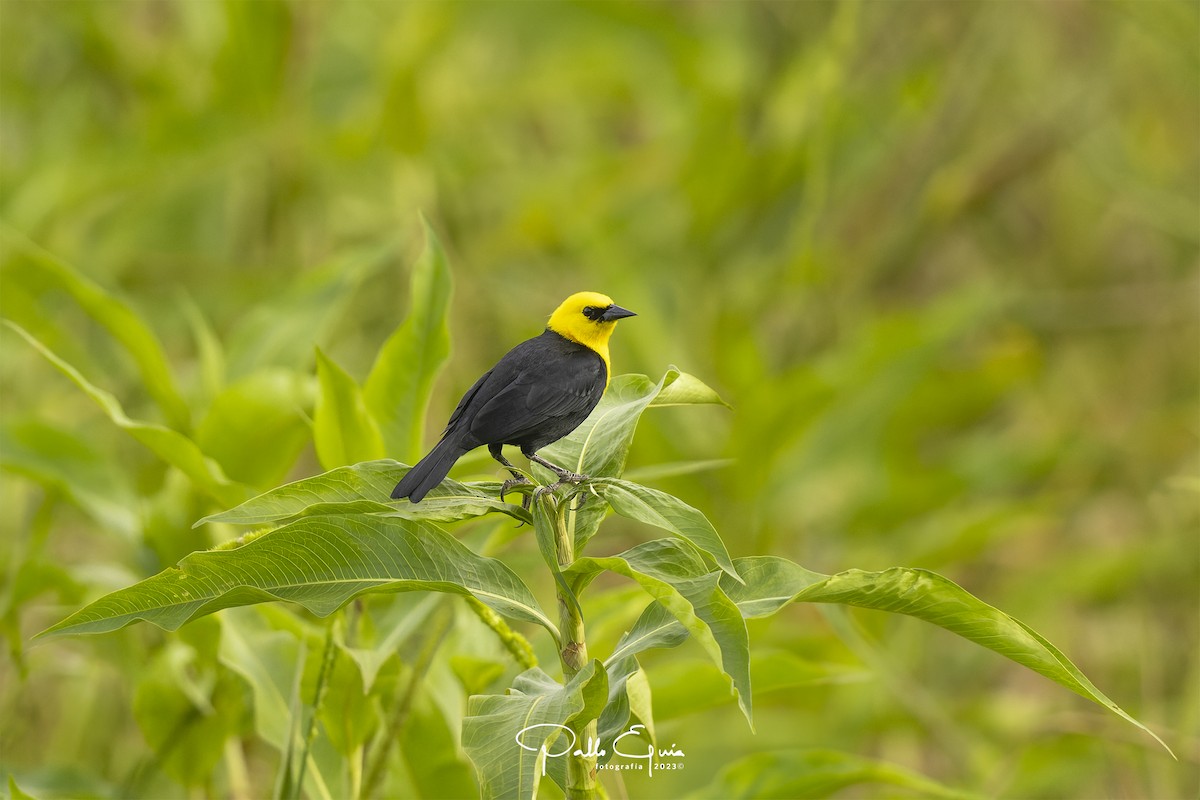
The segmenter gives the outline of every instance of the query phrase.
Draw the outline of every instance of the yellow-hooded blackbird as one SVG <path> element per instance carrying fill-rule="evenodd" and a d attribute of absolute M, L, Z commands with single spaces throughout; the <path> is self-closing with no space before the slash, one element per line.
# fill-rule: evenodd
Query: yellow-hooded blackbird
<path fill-rule="evenodd" d="M 603 396 L 611 371 L 608 342 L 618 320 L 636 314 L 614 304 L 608 296 L 593 292 L 579 292 L 569 297 L 552 313 L 545 332 L 514 347 L 466 392 L 451 416 L 438 444 L 402 478 L 391 493 L 392 498 L 408 498 L 415 504 L 442 481 L 458 458 L 476 447 L 487 445 L 492 456 L 512 473 L 514 479 L 505 483 L 505 489 L 526 480 L 502 454 L 502 444 L 516 445 L 527 458 L 555 472 L 560 481 L 576 482 L 585 478 L 538 457 L 537 450 L 569 434 L 582 423 Z"/>

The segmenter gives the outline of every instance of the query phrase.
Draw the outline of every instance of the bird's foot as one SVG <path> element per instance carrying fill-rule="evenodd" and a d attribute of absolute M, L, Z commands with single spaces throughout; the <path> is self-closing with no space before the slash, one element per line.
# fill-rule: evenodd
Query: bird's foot
<path fill-rule="evenodd" d="M 526 453 L 527 457 L 533 462 L 542 466 L 554 473 L 557 479 L 554 483 L 538 487 L 532 495 L 535 500 L 540 499 L 545 493 L 551 493 L 566 484 L 576 485 L 590 480 L 589 476 L 571 471 L 550 462 L 534 453 Z"/>
<path fill-rule="evenodd" d="M 577 485 L 589 479 L 588 476 L 563 470 L 565 474 L 559 476 L 559 480 L 547 485 L 539 486 L 533 493 L 533 498 L 538 499 L 545 494 L 552 494 L 564 485 Z"/>
<path fill-rule="evenodd" d="M 555 472 L 558 479 L 554 485 L 556 487 L 563 484 L 578 484 L 590 479 L 589 476 L 569 471 L 565 469 L 559 468 Z"/>
<path fill-rule="evenodd" d="M 524 476 L 517 474 L 512 478 L 503 482 L 500 489 L 499 498 L 502 502 L 507 493 L 517 486 L 524 485 L 530 485 L 532 482 Z M 525 493 L 522 497 L 522 508 L 526 510 L 530 509 L 531 496 Z"/>
<path fill-rule="evenodd" d="M 555 486 L 565 483 L 577 484 L 589 479 L 588 476 L 573 472 L 550 462 L 535 453 L 531 453 L 526 455 L 531 461 L 540 465 L 555 473 L 558 479 Z"/>

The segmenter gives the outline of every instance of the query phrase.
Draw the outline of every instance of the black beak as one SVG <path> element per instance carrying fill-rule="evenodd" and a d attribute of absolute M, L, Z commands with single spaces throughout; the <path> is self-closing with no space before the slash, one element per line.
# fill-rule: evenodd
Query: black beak
<path fill-rule="evenodd" d="M 600 317 L 600 321 L 611 322 L 624 318 L 636 316 L 636 313 L 628 310 L 616 305 L 611 305 L 605 309 Z"/>

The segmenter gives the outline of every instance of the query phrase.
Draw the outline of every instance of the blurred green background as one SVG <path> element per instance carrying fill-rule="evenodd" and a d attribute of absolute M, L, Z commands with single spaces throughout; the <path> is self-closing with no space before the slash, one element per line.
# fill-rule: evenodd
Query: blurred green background
<path fill-rule="evenodd" d="M 920 622 L 861 612 L 852 619 L 798 607 L 750 629 L 756 656 L 788 655 L 831 668 L 804 680 L 758 681 L 756 736 L 732 706 L 693 708 L 686 687 L 716 675 L 690 647 L 646 658 L 661 735 L 689 752 L 687 772 L 628 784 L 630 797 L 674 797 L 707 783 L 722 766 L 748 753 L 818 746 L 883 759 L 987 796 L 1186 798 L 1200 790 L 1200 460 L 1197 456 L 1200 322 L 1200 6 L 1190 2 L 660 2 L 0 2 L 0 218 L 130 303 L 160 335 L 209 455 L 256 449 L 267 455 L 235 477 L 260 488 L 319 471 L 305 432 L 315 343 L 360 380 L 407 305 L 408 268 L 420 251 L 422 211 L 443 240 L 454 268 L 453 353 L 429 411 L 431 438 L 463 390 L 512 344 L 536 333 L 560 299 L 578 289 L 600 289 L 641 316 L 621 325 L 612 345 L 616 371 L 659 375 L 672 363 L 714 385 L 735 408 L 655 412 L 643 419 L 630 467 L 690 459 L 736 459 L 731 466 L 655 482 L 707 512 L 736 556 L 777 553 L 821 572 L 900 565 L 933 568 L 1048 636 L 1111 697 L 1162 735 L 1181 758 L 1177 764 L 1131 727 L 1032 673 Z M 15 653 L 0 660 L 0 767 L 78 792 L 115 795 L 148 748 L 131 711 L 139 660 L 165 639 L 148 627 L 16 653 L 18 645 L 86 600 L 155 572 L 208 541 L 190 523 L 211 509 L 9 331 L 2 334 L 4 622 Z M 6 252 L 0 313 L 34 332 L 142 419 L 162 419 L 133 365 L 66 291 Z M 216 413 L 224 385 L 287 411 L 231 433 Z M 398 255 L 371 269 L 349 267 L 345 255 L 392 240 Z M 619 525 L 590 549 L 604 555 L 626 543 Z"/>

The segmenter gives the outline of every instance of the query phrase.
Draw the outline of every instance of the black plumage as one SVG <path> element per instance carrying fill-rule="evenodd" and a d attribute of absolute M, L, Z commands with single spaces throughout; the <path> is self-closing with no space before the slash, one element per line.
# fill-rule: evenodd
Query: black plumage
<path fill-rule="evenodd" d="M 511 467 L 500 452 L 504 444 L 517 446 L 525 456 L 538 461 L 535 451 L 569 434 L 584 421 L 602 397 L 608 380 L 606 362 L 596 350 L 549 330 L 516 346 L 466 392 L 451 416 L 438 444 L 403 477 L 390 496 L 417 502 L 442 481 L 456 461 L 468 451 L 486 444 L 493 456 L 507 467 Z"/>

